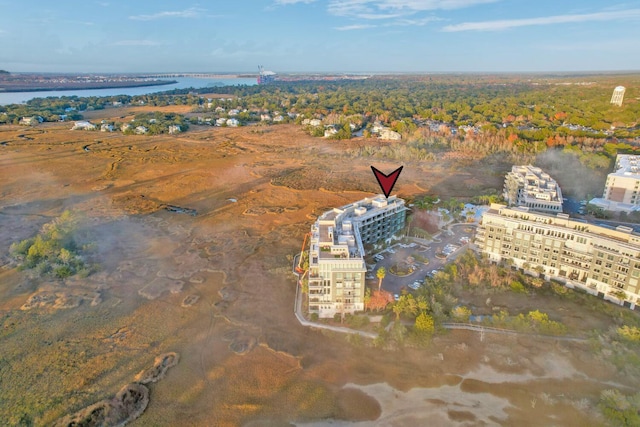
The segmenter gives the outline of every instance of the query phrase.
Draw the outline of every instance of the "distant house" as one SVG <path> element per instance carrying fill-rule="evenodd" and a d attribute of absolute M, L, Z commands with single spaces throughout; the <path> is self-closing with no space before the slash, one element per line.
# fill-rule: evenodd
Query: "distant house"
<path fill-rule="evenodd" d="M 121 131 L 124 132 L 129 130 L 133 128 L 132 127 L 130 124 L 126 123 L 121 126 Z"/>
<path fill-rule="evenodd" d="M 145 134 L 149 131 L 148 130 L 145 126 L 137 126 L 135 129 L 135 133 L 140 135 L 141 134 Z"/>
<path fill-rule="evenodd" d="M 71 129 L 72 130 L 95 130 L 97 129 L 96 125 L 93 124 L 87 121 L 77 121 Z"/>
<path fill-rule="evenodd" d="M 398 141 L 396 140 L 401 140 L 402 137 L 399 133 L 387 128 L 383 128 L 379 133 L 379 138 L 385 140 L 393 140 Z"/>
<path fill-rule="evenodd" d="M 59 121 L 65 121 L 67 119 L 68 115 L 64 114 L 60 114 L 59 117 Z"/>
<path fill-rule="evenodd" d="M 372 127 L 371 132 L 372 133 L 379 133 L 386 128 L 379 122 L 375 122 Z"/>
<path fill-rule="evenodd" d="M 241 112 L 237 109 L 233 109 L 228 112 L 229 117 L 230 116 L 235 116 L 239 114 Z"/>
<path fill-rule="evenodd" d="M 272 119 L 270 115 L 268 114 L 261 114 L 260 117 L 261 121 L 271 121 Z"/>
<path fill-rule="evenodd" d="M 149 118 L 149 123 L 153 124 L 157 122 L 157 119 L 153 118 L 151 118 L 150 120 Z"/>
<path fill-rule="evenodd" d="M 114 107 L 119 107 L 123 105 L 123 103 L 119 101 L 113 101 L 112 104 Z"/>
<path fill-rule="evenodd" d="M 67 113 L 75 111 L 77 109 L 74 107 L 67 107 L 66 109 L 65 107 L 65 112 L 67 112 Z"/>
<path fill-rule="evenodd" d="M 215 112 L 224 112 L 225 110 L 225 108 L 220 106 L 219 106 L 215 108 Z"/>
<path fill-rule="evenodd" d="M 19 121 L 19 125 L 28 126 L 33 126 L 43 122 L 43 121 L 42 117 L 36 116 L 33 116 L 29 117 L 22 117 Z"/>
<path fill-rule="evenodd" d="M 284 119 L 285 118 L 281 115 L 278 115 L 273 118 L 273 122 L 282 122 Z"/>
<path fill-rule="evenodd" d="M 309 125 L 314 126 L 320 126 L 322 125 L 322 121 L 318 119 L 313 119 L 309 121 Z"/>
<path fill-rule="evenodd" d="M 181 132 L 181 127 L 178 125 L 170 125 L 168 129 L 169 134 L 176 134 Z"/>
<path fill-rule="evenodd" d="M 226 124 L 227 123 L 227 119 L 225 118 L 218 118 L 215 123 L 216 126 L 222 126 Z"/>
<path fill-rule="evenodd" d="M 330 137 L 338 133 L 338 132 L 334 126 L 330 126 L 326 128 L 324 132 L 324 137 Z"/>
<path fill-rule="evenodd" d="M 237 119 L 233 118 L 229 119 L 228 119 L 226 123 L 228 127 L 237 127 L 239 126 L 239 122 Z"/>
<path fill-rule="evenodd" d="M 112 124 L 104 123 L 102 125 L 101 123 L 100 131 L 103 132 L 113 132 L 115 128 L 114 127 Z"/>

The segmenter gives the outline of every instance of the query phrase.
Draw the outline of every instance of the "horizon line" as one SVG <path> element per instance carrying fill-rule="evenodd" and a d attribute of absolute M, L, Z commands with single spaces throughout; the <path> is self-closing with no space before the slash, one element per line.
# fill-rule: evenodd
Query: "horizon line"
<path fill-rule="evenodd" d="M 578 74 L 604 74 L 640 73 L 640 69 L 603 69 L 599 70 L 570 70 L 514 71 L 501 71 L 497 70 L 485 71 L 373 71 L 281 71 L 275 73 L 281 75 L 308 75 L 312 74 L 321 75 L 334 75 L 339 74 L 362 75 L 439 75 L 462 74 L 478 75 L 495 74 L 546 74 L 550 73 L 561 74 L 577 73 Z M 94 74 L 117 75 L 142 75 L 165 74 L 201 74 L 224 75 L 258 75 L 259 73 L 255 71 L 120 71 L 122 72 L 106 71 L 9 71 L 9 74 Z"/>

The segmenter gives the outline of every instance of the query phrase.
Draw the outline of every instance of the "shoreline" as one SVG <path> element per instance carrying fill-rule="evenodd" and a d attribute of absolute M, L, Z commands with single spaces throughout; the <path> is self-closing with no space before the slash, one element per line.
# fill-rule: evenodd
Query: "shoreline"
<path fill-rule="evenodd" d="M 4 88 L 0 87 L 0 94 L 7 93 L 17 93 L 40 92 L 66 91 L 83 90 L 115 89 L 126 88 L 148 87 L 169 85 L 178 83 L 178 80 L 161 80 L 163 81 L 151 82 L 130 82 L 134 84 L 118 84 L 96 85 L 85 85 L 56 87 L 30 87 L 8 88 Z"/>

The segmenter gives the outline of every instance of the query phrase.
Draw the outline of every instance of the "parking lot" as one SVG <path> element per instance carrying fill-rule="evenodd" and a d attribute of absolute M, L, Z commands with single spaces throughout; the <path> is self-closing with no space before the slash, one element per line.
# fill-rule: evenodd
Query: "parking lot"
<path fill-rule="evenodd" d="M 411 291 L 421 286 L 425 278 L 442 269 L 446 264 L 454 259 L 467 247 L 472 238 L 475 229 L 473 224 L 456 224 L 451 226 L 449 230 L 443 231 L 439 236 L 429 243 L 421 239 L 411 239 L 408 244 L 397 243 L 390 247 L 366 257 L 368 270 L 367 275 L 367 281 L 374 290 L 378 282 L 376 275 L 378 268 L 384 267 L 387 272 L 382 284 L 383 289 L 395 295 L 400 295 L 403 290 Z M 416 268 L 412 273 L 404 277 L 397 276 L 389 272 L 390 267 L 398 263 L 403 263 L 415 256 L 426 258 L 430 261 L 426 265 L 416 260 L 410 263 Z M 440 258 L 435 255 L 439 254 Z"/>

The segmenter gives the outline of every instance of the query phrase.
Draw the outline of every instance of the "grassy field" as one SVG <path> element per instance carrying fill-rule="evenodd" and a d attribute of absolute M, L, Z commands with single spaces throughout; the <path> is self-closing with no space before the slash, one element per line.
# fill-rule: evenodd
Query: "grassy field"
<path fill-rule="evenodd" d="M 602 425 L 597 404 L 601 390 L 615 386 L 626 393 L 637 385 L 637 377 L 624 370 L 624 361 L 615 364 L 586 345 L 532 339 L 479 335 L 462 331 L 435 338 L 429 347 L 387 351 L 371 348 L 367 342 L 349 343 L 343 337 L 302 328 L 294 319 L 292 309 L 295 285 L 286 256 L 300 250 L 301 238 L 321 211 L 369 196 L 378 189 L 369 166 L 391 171 L 400 165 L 390 161 L 353 158 L 345 153 L 361 141 L 334 142 L 311 138 L 296 126 L 282 125 L 263 129 L 194 127 L 179 136 L 132 136 L 68 130 L 68 125 L 55 123 L 32 128 L 0 126 L 0 266 L 0 380 L 0 424 L 9 426 L 30 419 L 37 425 L 49 425 L 57 419 L 114 395 L 164 352 L 180 353 L 180 362 L 158 383 L 150 384 L 150 403 L 143 415 L 130 425 L 280 425 L 288 421 L 323 422 L 327 419 L 370 420 L 380 417 L 401 423 L 412 413 L 415 424 L 438 418 L 450 426 L 487 420 L 501 425 Z M 100 270 L 83 279 L 32 279 L 9 264 L 9 244 L 35 236 L 42 226 L 68 209 L 82 214 L 91 230 Z M 407 163 L 395 189 L 401 198 L 427 193 L 470 198 L 483 188 L 502 187 L 502 174 L 511 166 L 501 162 L 450 158 L 446 160 Z M 26 311 L 20 308 L 35 294 L 57 299 L 64 293 L 101 295 L 96 305 L 84 300 L 73 309 L 46 304 Z M 575 327 L 607 331 L 612 314 L 593 315 L 587 324 L 576 318 Z M 575 304 L 549 296 L 538 299 L 542 312 L 555 304 L 569 313 L 580 310 Z M 91 120 L 132 115 L 131 108 L 91 112 Z M 166 204 L 197 210 L 195 216 L 165 211 Z M 512 293 L 501 305 L 518 304 L 528 296 Z M 186 295 L 199 296 L 195 304 L 182 306 Z M 415 412 L 418 402 L 429 403 Z"/>

